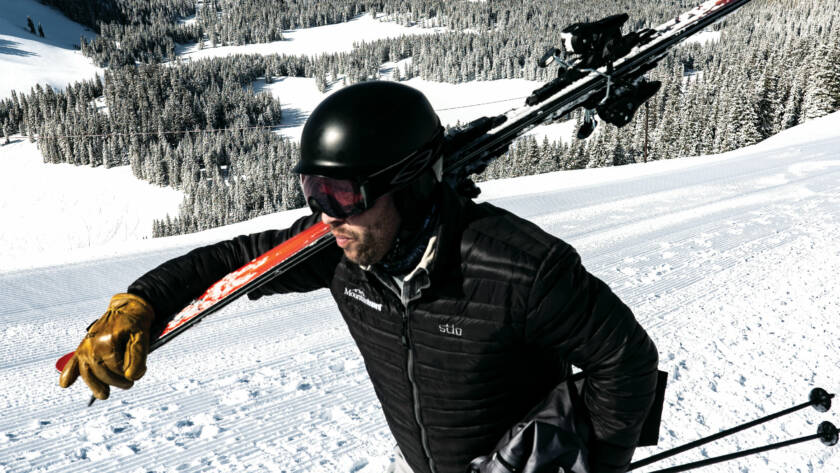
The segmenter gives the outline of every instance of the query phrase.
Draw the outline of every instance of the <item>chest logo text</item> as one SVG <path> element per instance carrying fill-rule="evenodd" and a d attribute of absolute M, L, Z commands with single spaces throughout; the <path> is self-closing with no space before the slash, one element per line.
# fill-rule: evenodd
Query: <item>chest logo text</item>
<path fill-rule="evenodd" d="M 363 290 L 359 289 L 350 289 L 345 287 L 344 294 L 359 301 L 368 306 L 378 311 L 382 312 L 382 304 L 374 302 L 366 298 Z"/>
<path fill-rule="evenodd" d="M 458 337 L 462 336 L 462 328 L 457 327 L 452 324 L 439 324 L 439 331 L 445 334 L 458 336 Z"/>

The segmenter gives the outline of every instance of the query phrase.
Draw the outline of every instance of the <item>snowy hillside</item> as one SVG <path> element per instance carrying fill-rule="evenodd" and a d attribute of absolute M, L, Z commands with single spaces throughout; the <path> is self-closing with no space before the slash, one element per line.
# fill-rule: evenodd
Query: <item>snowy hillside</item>
<path fill-rule="evenodd" d="M 316 56 L 330 53 L 349 52 L 355 43 L 412 35 L 438 34 L 443 28 L 406 27 L 395 23 L 372 18 L 367 13 L 345 23 L 286 31 L 282 41 L 234 46 L 206 47 L 200 50 L 196 44 L 179 47 L 176 51 L 182 60 L 197 60 L 239 54 L 276 54 Z M 542 82 L 519 79 L 507 79 L 488 81 L 475 81 L 457 84 L 442 83 L 415 78 L 403 82 L 420 90 L 427 96 L 445 125 L 453 126 L 459 122 L 463 124 L 481 116 L 499 114 L 520 105 L 532 91 L 542 86 Z M 279 134 L 298 141 L 303 125 L 309 114 L 326 96 L 342 87 L 340 80 L 333 80 L 327 93 L 318 92 L 315 78 L 282 77 L 267 85 L 262 79 L 252 85 L 255 92 L 266 91 L 281 101 L 285 113 Z M 566 123 L 540 126 L 531 132 L 540 140 L 546 135 L 551 140 L 568 140 L 573 132 L 574 124 L 570 121 Z M 399 65 L 389 61 L 380 67 L 380 79 L 392 80 L 394 69 L 399 67 L 405 77 L 405 59 Z"/>
<path fill-rule="evenodd" d="M 58 259 L 65 262 L 71 254 L 78 254 L 74 260 L 84 259 L 103 252 L 103 244 L 118 245 L 152 237 L 152 220 L 177 215 L 183 198 L 182 192 L 169 188 L 161 188 L 135 178 L 128 166 L 110 169 L 85 167 L 68 164 L 45 164 L 36 144 L 20 137 L 16 137 L 9 145 L 0 146 L 0 214 L 4 223 L 0 238 L 0 272 L 51 265 Z"/>
<path fill-rule="evenodd" d="M 110 249 L 126 242 L 151 237 L 152 220 L 178 215 L 183 194 L 170 188 L 159 188 L 134 179 L 127 167 L 111 170 L 43 164 L 37 146 L 18 136 L 11 145 L 0 147 L 0 164 L 5 168 L 0 189 L 0 208 L 7 223 L 0 247 L 0 272 L 50 265 L 57 257 L 79 262 L 94 254 L 110 254 Z M 0 65 L 15 69 L 16 73 L 0 75 L 0 97 L 10 95 L 12 89 L 27 91 L 36 83 L 48 83 L 59 89 L 71 81 L 91 78 L 99 69 L 72 47 L 81 35 L 90 37 L 93 33 L 54 10 L 32 0 L 18 2 L 0 1 L 5 8 L 0 16 Z M 286 40 L 265 44 L 183 51 L 184 58 L 212 57 L 235 53 L 319 54 L 346 50 L 355 41 L 372 40 L 409 34 L 430 34 L 439 29 L 400 26 L 364 15 L 346 23 L 286 32 Z M 408 84 L 421 90 L 427 95 L 446 125 L 465 123 L 479 116 L 501 113 L 521 103 L 540 83 L 518 79 L 459 84 L 447 84 L 413 78 Z M 255 91 L 267 91 L 280 99 L 284 112 L 280 133 L 297 141 L 307 116 L 324 97 L 341 87 L 336 83 L 326 94 L 318 91 L 313 78 L 284 77 L 266 85 L 263 80 L 252 84 Z M 571 122 L 539 127 L 531 132 L 540 136 L 547 134 L 553 139 L 566 139 L 572 132 Z M 27 14 L 44 26 L 45 39 L 30 34 L 25 28 Z M 382 66 L 382 75 L 387 78 L 394 64 L 387 63 Z M 6 36 L 15 43 L 1 43 Z M 28 224 L 34 214 L 40 218 Z M 124 188 L 139 189 L 123 193 Z"/>
<path fill-rule="evenodd" d="M 75 347 L 88 324 L 102 313 L 110 296 L 159 263 L 195 247 L 245 233 L 283 227 L 307 212 L 302 208 L 196 234 L 149 240 L 152 219 L 176 214 L 182 193 L 135 180 L 128 168 L 108 169 L 44 164 L 35 145 L 17 136 L 10 145 L 0 146 L 0 337 L 0 472 L 62 472 L 313 472 L 380 473 L 389 462 L 393 444 L 360 358 L 327 292 L 238 301 L 151 356 L 148 375 L 129 391 L 115 390 L 110 400 L 84 407 L 89 395 L 81 380 L 69 390 L 58 389 L 54 360 Z M 811 388 L 820 386 L 834 393 L 840 388 L 840 328 L 837 324 L 840 260 L 840 117 L 840 112 L 789 130 L 755 146 L 727 154 L 550 174 L 483 183 L 483 198 L 527 218 L 578 248 L 588 269 L 609 284 L 633 310 L 659 346 L 661 368 L 670 375 L 659 447 L 638 450 L 636 459 L 806 401 Z M 35 0 L 0 0 L 0 99 L 39 83 L 58 88 L 103 72 L 73 46 L 94 33 Z M 184 61 L 239 53 L 316 55 L 351 50 L 353 43 L 409 34 L 433 34 L 440 29 L 408 28 L 362 15 L 347 23 L 284 32 L 285 41 L 217 48 L 182 45 L 176 50 Z M 446 125 L 508 110 L 542 83 L 514 80 L 443 84 L 414 78 L 407 83 L 425 92 Z M 641 471 L 647 471 L 811 434 L 823 419 L 840 424 L 836 409 L 823 415 L 809 409 Z M 840 472 L 840 450 L 812 442 L 699 471 L 733 472 Z M 268 91 L 283 103 L 282 134 L 296 139 L 308 114 L 325 97 L 310 78 L 275 77 L 272 84 L 257 80 L 252 89 Z M 562 140 L 573 132 L 569 122 L 535 128 L 534 134 Z M 720 32 L 707 31 L 689 40 L 703 44 L 720 42 Z M 387 78 L 406 61 L 381 64 L 380 77 Z M 29 33 L 25 17 L 43 25 L 45 38 Z M 334 79 L 328 94 L 341 85 Z"/>
<path fill-rule="evenodd" d="M 437 82 L 415 78 L 401 82 L 421 91 L 427 97 L 445 126 L 453 126 L 467 123 L 481 116 L 491 116 L 504 113 L 513 108 L 521 106 L 532 91 L 540 87 L 542 83 L 521 79 L 504 79 L 489 81 L 477 81 L 455 84 Z M 318 91 L 314 78 L 283 77 L 270 84 L 260 80 L 253 84 L 254 92 L 266 91 L 280 100 L 284 111 L 283 118 L 278 133 L 299 142 L 306 119 L 315 107 L 327 96 L 341 88 L 343 84 L 335 83 L 325 94 Z M 568 141 L 576 130 L 574 120 L 568 120 L 561 123 L 542 125 L 529 132 L 539 140 L 546 136 L 551 140 Z M 394 67 L 392 63 L 386 63 L 382 68 Z M 382 79 L 389 80 L 388 74 L 382 73 Z"/>
<path fill-rule="evenodd" d="M 393 22 L 373 18 L 367 13 L 345 23 L 283 31 L 284 39 L 280 41 L 234 46 L 221 46 L 213 48 L 205 42 L 201 48 L 196 44 L 180 46 L 176 51 L 180 57 L 194 60 L 198 59 L 239 54 L 276 54 L 316 56 L 327 53 L 348 52 L 353 49 L 354 43 L 369 42 L 387 38 L 395 38 L 406 35 L 433 34 L 445 30 L 440 28 L 405 27 Z"/>
<path fill-rule="evenodd" d="M 35 84 L 46 84 L 61 90 L 67 85 L 76 81 L 92 79 L 97 73 L 102 77 L 102 70 L 94 65 L 92 61 L 73 47 L 80 43 L 80 37 L 93 38 L 95 33 L 83 26 L 68 19 L 58 11 L 33 0 L 0 0 L 0 71 L 0 98 L 10 97 L 12 90 L 28 93 Z M 31 18 L 36 27 L 40 23 L 45 34 L 43 38 L 35 34 L 30 33 L 27 27 L 27 15 Z"/>
<path fill-rule="evenodd" d="M 588 270 L 608 282 L 633 310 L 660 348 L 660 367 L 670 374 L 659 447 L 639 450 L 638 458 L 805 401 L 815 385 L 835 392 L 840 386 L 838 306 L 840 259 L 840 114 L 833 114 L 787 131 L 756 146 L 721 155 L 552 174 L 484 184 L 484 198 L 525 217 L 577 247 Z M 249 231 L 287 224 L 300 211 L 206 233 L 137 243 L 109 251 L 110 258 L 0 274 L 0 329 L 4 342 L 0 355 L 0 471 L 110 472 L 193 471 L 381 472 L 394 447 L 357 352 L 327 292 L 238 301 L 151 356 L 148 375 L 131 390 L 113 392 L 112 399 L 84 408 L 89 392 L 79 383 L 67 391 L 58 388 L 54 359 L 74 348 L 89 322 L 98 317 L 112 295 L 148 269 L 197 245 Z M 840 472 L 840 449 L 811 442 L 709 469 L 718 472 Z M 672 464 L 814 433 L 822 420 L 840 421 L 835 411 L 823 415 L 809 409 L 665 463 Z"/>

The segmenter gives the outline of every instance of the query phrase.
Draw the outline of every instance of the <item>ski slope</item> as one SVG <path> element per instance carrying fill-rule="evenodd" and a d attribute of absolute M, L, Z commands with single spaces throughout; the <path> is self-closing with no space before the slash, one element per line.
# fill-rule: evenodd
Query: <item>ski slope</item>
<path fill-rule="evenodd" d="M 120 245 L 152 237 L 152 220 L 178 215 L 184 193 L 169 187 L 160 187 L 135 178 L 129 166 L 107 169 L 103 167 L 76 166 L 68 163 L 48 164 L 43 162 L 43 157 L 36 144 L 23 137 L 15 136 L 8 145 L 0 145 L 0 212 L 4 227 L 0 233 L 0 272 L 54 265 L 57 258 L 62 262 L 85 260 L 103 253 L 105 245 Z"/>
<path fill-rule="evenodd" d="M 423 92 L 434 108 L 444 126 L 455 126 L 467 123 L 478 117 L 503 114 L 522 105 L 531 92 L 539 88 L 544 83 L 520 79 L 503 79 L 488 81 L 472 81 L 456 84 L 452 84 L 414 78 L 400 82 Z M 251 84 L 254 92 L 267 92 L 280 101 L 284 113 L 277 133 L 298 142 L 307 118 L 311 113 L 327 96 L 344 87 L 340 80 L 335 81 L 325 93 L 319 92 L 314 78 L 282 77 L 267 85 L 262 78 Z M 561 122 L 537 126 L 526 134 L 532 135 L 540 142 L 545 136 L 551 141 L 569 142 L 576 131 L 575 119 Z M 400 65 L 391 62 L 382 64 L 378 80 L 393 80 L 392 70 Z M 602 126 L 595 131 L 600 132 Z"/>
<path fill-rule="evenodd" d="M 550 174 L 485 183 L 483 198 L 529 219 L 577 247 L 589 271 L 606 281 L 632 309 L 660 348 L 660 367 L 670 375 L 659 447 L 638 449 L 636 459 L 806 401 L 809 391 L 818 385 L 834 393 L 840 386 L 840 329 L 837 296 L 840 290 L 840 112 L 786 131 L 758 145 L 721 155 Z M 246 232 L 285 225 L 305 211 L 298 210 L 199 234 L 109 246 L 108 256 L 41 268 L 0 273 L 0 472 L 167 472 L 254 471 L 379 473 L 390 461 L 393 442 L 358 354 L 327 291 L 237 301 L 150 356 L 148 374 L 130 391 L 114 390 L 110 399 L 85 408 L 89 393 L 80 381 L 67 391 L 58 388 L 54 360 L 77 345 L 87 325 L 101 314 L 111 295 L 154 266 L 193 247 Z M 822 415 L 809 409 L 663 462 L 658 468 L 815 433 L 819 421 L 840 422 L 835 410 Z M 840 449 L 811 442 L 705 469 L 718 472 L 840 472 Z"/>
<path fill-rule="evenodd" d="M 214 48 L 205 38 L 200 49 L 198 44 L 185 44 L 176 46 L 176 54 L 183 60 L 194 60 L 239 54 L 278 54 L 315 56 L 332 53 L 349 52 L 354 48 L 356 43 L 371 42 L 388 38 L 397 38 L 403 36 L 432 34 L 444 32 L 445 28 L 437 26 L 425 28 L 421 25 L 403 26 L 380 15 L 375 19 L 369 14 L 362 14 L 346 22 L 314 27 L 284 30 L 282 40 L 266 43 L 256 43 L 240 45 L 218 45 Z"/>
<path fill-rule="evenodd" d="M 0 0 L 0 71 L 0 99 L 11 97 L 12 89 L 27 95 L 36 84 L 48 85 L 56 89 L 62 89 L 67 85 L 77 81 L 93 79 L 97 73 L 103 77 L 103 69 L 94 65 L 92 60 L 84 56 L 77 48 L 82 36 L 89 40 L 95 37 L 96 33 L 84 26 L 70 20 L 56 9 L 42 4 L 35 0 Z M 27 25 L 27 16 L 32 19 L 37 31 L 38 23 L 42 25 L 45 34 L 43 38 L 29 32 Z"/>

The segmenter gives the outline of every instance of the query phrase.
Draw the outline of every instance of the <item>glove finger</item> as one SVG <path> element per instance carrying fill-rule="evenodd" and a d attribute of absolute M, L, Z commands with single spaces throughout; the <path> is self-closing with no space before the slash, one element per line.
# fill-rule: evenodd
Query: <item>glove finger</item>
<path fill-rule="evenodd" d="M 107 368 L 102 362 L 98 363 L 93 363 L 89 366 L 92 373 L 99 381 L 124 389 L 128 389 L 133 386 L 134 382 L 120 375 L 113 372 Z"/>
<path fill-rule="evenodd" d="M 99 363 L 103 364 L 104 369 L 122 378 L 126 378 L 123 373 L 123 365 L 121 353 L 119 353 L 119 347 L 114 347 L 115 351 L 113 356 L 108 356 L 103 358 Z"/>
<path fill-rule="evenodd" d="M 138 380 L 146 373 L 146 360 L 149 349 L 149 340 L 147 332 L 136 332 L 131 334 L 127 345 L 124 359 L 123 368 L 126 378 L 133 380 Z"/>
<path fill-rule="evenodd" d="M 79 375 L 79 362 L 76 356 L 74 354 L 65 366 L 60 375 L 59 385 L 63 388 L 67 388 L 75 382 Z"/>
<path fill-rule="evenodd" d="M 104 400 L 108 398 L 110 393 L 110 389 L 108 385 L 103 383 L 93 375 L 89 368 L 88 364 L 83 362 L 79 364 L 81 377 L 97 399 Z"/>
<path fill-rule="evenodd" d="M 89 325 L 86 331 L 89 334 L 102 332 L 102 327 L 110 324 L 113 315 L 113 311 L 109 308 L 101 317 Z"/>

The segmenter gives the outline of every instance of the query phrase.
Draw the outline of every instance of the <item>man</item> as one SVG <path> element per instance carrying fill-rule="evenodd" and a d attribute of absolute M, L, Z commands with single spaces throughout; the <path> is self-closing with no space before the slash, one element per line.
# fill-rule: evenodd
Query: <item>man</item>
<path fill-rule="evenodd" d="M 106 315 L 94 323 L 61 376 L 60 385 L 67 388 L 80 374 L 98 399 L 108 398 L 109 385 L 126 388 L 143 375 L 150 337 L 160 331 L 168 319 L 218 279 L 320 219 L 331 227 L 337 244 L 249 295 L 252 299 L 271 294 L 329 287 L 358 347 L 398 447 L 397 470 L 419 473 L 463 473 L 469 466 L 484 473 L 515 469 L 510 452 L 530 448 L 522 461 L 565 467 L 578 472 L 623 472 L 627 468 L 655 392 L 658 352 L 630 311 L 605 284 L 585 271 L 574 248 L 530 223 L 489 204 L 476 204 L 440 182 L 443 130 L 433 108 L 420 92 L 395 82 L 368 82 L 347 87 L 331 95 L 315 109 L 302 130 L 300 172 L 303 193 L 314 212 L 283 231 L 268 231 L 196 249 L 147 273 L 114 298 Z M 576 406 L 564 387 L 574 364 L 586 374 Z M 542 445 L 547 431 L 554 440 Z"/>

